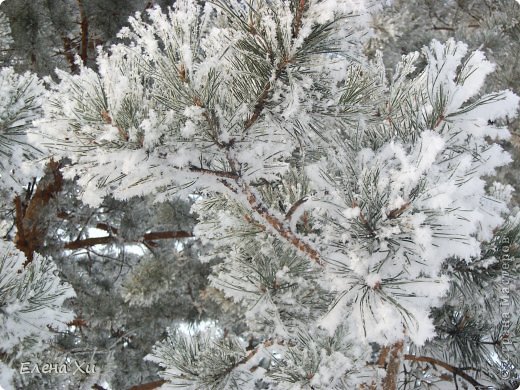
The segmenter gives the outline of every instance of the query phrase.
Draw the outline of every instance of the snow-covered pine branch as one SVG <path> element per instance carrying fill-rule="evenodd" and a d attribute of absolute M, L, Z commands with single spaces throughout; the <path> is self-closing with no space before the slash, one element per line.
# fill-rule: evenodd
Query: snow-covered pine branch
<path fill-rule="evenodd" d="M 201 7 L 194 1 L 182 0 L 166 13 L 152 8 L 145 21 L 138 14 L 120 34 L 124 41 L 99 54 L 98 73 L 83 66 L 79 75 L 61 73 L 32 142 L 46 146 L 57 156 L 71 158 L 68 176 L 78 176 L 84 191 L 83 200 L 95 206 L 109 193 L 120 199 L 153 193 L 158 201 L 198 193 L 200 199 L 193 208 L 201 218 L 195 233 L 214 248 L 205 258 L 220 258 L 211 283 L 245 308 L 249 326 L 262 342 L 272 340 L 269 363 L 243 367 L 252 362 L 236 340 L 225 337 L 214 343 L 201 336 L 181 343 L 184 349 L 169 341 L 158 344 L 153 359 L 168 369 L 163 376 L 174 384 L 194 389 L 208 386 L 207 375 L 214 379 L 213 388 L 253 388 L 265 385 L 280 389 L 302 387 L 348 389 L 382 379 L 385 370 L 369 365 L 372 342 L 385 347 L 392 357 L 383 386 L 395 385 L 401 351 L 421 346 L 437 334 L 429 311 L 441 304 L 450 284 L 450 273 L 441 273 L 444 262 L 455 258 L 468 264 L 480 260 L 483 242 L 489 241 L 509 210 L 506 201 L 487 192 L 483 178 L 511 159 L 492 139 L 507 139 L 509 132 L 492 124 L 496 118 L 516 116 L 519 98 L 509 91 L 478 95 L 493 66 L 480 51 L 469 53 L 466 45 L 452 39 L 444 43 L 434 41 L 420 53 L 405 56 L 387 81 L 381 56 L 370 62 L 362 56 L 361 36 L 366 32 L 367 5 L 360 1 L 214 1 Z M 186 372 L 187 361 L 199 359 L 199 353 L 210 357 Z M 296 367 L 305 367 L 305 372 L 295 374 Z"/>
<path fill-rule="evenodd" d="M 5 216 L 14 208 L 14 199 L 30 198 L 24 193 L 28 182 L 29 188 L 34 189 L 33 179 L 39 172 L 28 162 L 40 154 L 38 146 L 29 144 L 27 140 L 27 131 L 32 128 L 32 122 L 40 117 L 42 101 L 45 93 L 42 81 L 29 72 L 18 74 L 10 67 L 0 67 L 0 209 L 2 213 L 0 248 L 0 387 L 11 388 L 14 375 L 19 369 L 20 362 L 28 357 L 40 352 L 47 347 L 46 343 L 58 332 L 66 328 L 68 322 L 74 318 L 73 312 L 62 307 L 64 300 L 76 295 L 70 285 L 59 278 L 59 272 L 51 258 L 31 253 L 32 258 L 28 259 L 9 239 L 11 228 Z M 4 15 L 0 12 L 0 52 L 6 50 L 11 43 L 9 25 Z M 23 215 L 16 215 L 22 221 Z"/>
<path fill-rule="evenodd" d="M 0 385 L 10 389 L 13 374 L 18 371 L 20 362 L 25 358 L 46 348 L 45 342 L 53 337 L 55 333 L 66 328 L 68 322 L 74 318 L 74 313 L 62 307 L 64 301 L 68 298 L 76 296 L 69 284 L 60 280 L 56 266 L 51 259 L 37 255 L 33 261 L 26 266 L 26 259 L 23 253 L 16 249 L 13 244 L 2 240 L 0 244 L 0 335 L 2 354 L 2 358 L 0 362 Z"/>

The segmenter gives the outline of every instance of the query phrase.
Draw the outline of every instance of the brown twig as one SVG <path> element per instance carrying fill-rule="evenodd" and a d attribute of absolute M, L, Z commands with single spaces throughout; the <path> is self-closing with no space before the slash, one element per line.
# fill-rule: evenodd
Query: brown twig
<path fill-rule="evenodd" d="M 152 390 L 160 387 L 164 384 L 168 382 L 164 380 L 158 380 L 156 381 L 155 381 L 139 385 L 133 386 L 127 390 Z"/>
<path fill-rule="evenodd" d="M 409 201 L 407 202 L 398 208 L 394 209 L 387 213 L 387 218 L 389 219 L 393 219 L 397 218 L 405 211 L 406 211 L 411 204 L 411 202 Z"/>
<path fill-rule="evenodd" d="M 284 60 L 279 64 L 275 73 L 273 82 L 267 81 L 254 107 L 252 115 L 244 122 L 244 130 L 248 130 L 258 119 L 263 111 L 267 102 L 273 83 L 278 80 L 281 75 L 287 66 L 291 62 L 288 60 Z"/>
<path fill-rule="evenodd" d="M 71 73 L 76 74 L 78 71 L 78 67 L 76 63 L 74 58 L 74 54 L 72 50 L 72 41 L 69 37 L 63 36 L 62 39 L 64 51 L 63 54 L 65 57 L 69 65 L 71 72 Z"/>
<path fill-rule="evenodd" d="M 300 206 L 308 200 L 308 198 L 306 197 L 304 197 L 295 202 L 291 207 L 287 213 L 285 217 L 286 220 L 290 220 L 292 216 L 299 206 Z"/>
<path fill-rule="evenodd" d="M 236 180 L 240 177 L 236 174 L 236 173 L 224 171 L 219 171 L 202 168 L 201 168 L 194 166 L 190 166 L 189 169 L 192 172 L 207 174 L 214 176 L 228 178 Z"/>
<path fill-rule="evenodd" d="M 118 242 L 119 238 L 115 236 L 109 235 L 111 236 L 96 237 L 88 238 L 69 242 L 64 245 L 64 249 L 74 250 L 79 249 L 85 248 L 97 245 L 103 245 L 112 244 Z M 193 237 L 193 233 L 186 231 L 166 231 L 162 232 L 155 232 L 145 233 L 142 238 L 142 241 L 147 242 L 164 239 L 171 239 L 188 238 Z"/>
<path fill-rule="evenodd" d="M 401 365 L 401 354 L 403 347 L 403 341 L 398 341 L 390 347 L 389 352 L 389 357 L 388 362 L 386 366 L 386 375 L 382 382 L 383 386 L 383 390 L 397 390 L 397 383 L 400 365 Z"/>
<path fill-rule="evenodd" d="M 88 20 L 83 4 L 83 0 L 77 0 L 77 2 L 80 14 L 81 41 L 80 52 L 80 57 L 84 65 L 87 63 L 88 55 L 88 31 L 89 25 Z"/>
<path fill-rule="evenodd" d="M 440 115 L 437 119 L 433 127 L 433 129 L 437 128 L 442 122 L 443 121 L 446 119 L 444 115 Z"/>
<path fill-rule="evenodd" d="M 244 186 L 244 192 L 252 209 L 260 216 L 285 239 L 299 250 L 307 255 L 319 265 L 323 266 L 324 264 L 318 251 L 308 244 L 303 241 L 293 232 L 279 220 L 269 213 L 267 209 L 261 206 L 255 195 L 248 186 Z"/>
<path fill-rule="evenodd" d="M 293 23 L 293 29 L 292 38 L 295 39 L 298 37 L 301 28 L 303 15 L 305 6 L 305 0 L 299 0 L 299 2 L 296 11 Z"/>
<path fill-rule="evenodd" d="M 483 385 L 470 376 L 461 369 L 457 367 L 452 366 L 444 362 L 434 358 L 430 357 L 421 356 L 417 356 L 409 354 L 405 354 L 403 359 L 418 362 L 424 362 L 442 367 L 447 370 L 453 374 L 457 375 L 464 379 L 478 389 L 483 388 Z"/>

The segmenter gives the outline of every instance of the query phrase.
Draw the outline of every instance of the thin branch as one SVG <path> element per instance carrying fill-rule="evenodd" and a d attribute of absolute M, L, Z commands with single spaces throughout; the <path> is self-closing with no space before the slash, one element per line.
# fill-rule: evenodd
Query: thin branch
<path fill-rule="evenodd" d="M 474 386 L 478 389 L 485 387 L 478 382 L 472 377 L 470 376 L 461 369 L 450 365 L 444 362 L 431 357 L 419 356 L 412 355 L 406 354 L 403 359 L 418 362 L 424 362 L 428 363 L 442 367 L 450 372 L 459 376 Z"/>
<path fill-rule="evenodd" d="M 147 383 L 139 385 L 133 386 L 127 390 L 152 390 L 160 387 L 164 384 L 168 382 L 164 380 L 158 380 L 156 381 Z"/>
<path fill-rule="evenodd" d="M 290 208 L 285 217 L 286 220 L 290 220 L 292 216 L 299 206 L 300 206 L 308 200 L 308 198 L 306 197 L 304 197 L 295 202 Z"/>
<path fill-rule="evenodd" d="M 292 36 L 294 40 L 298 37 L 302 24 L 302 19 L 304 11 L 306 1 L 304 0 L 299 0 L 299 2 L 296 11 L 293 23 L 293 32 Z"/>
<path fill-rule="evenodd" d="M 95 227 L 95 228 L 106 231 L 109 233 L 116 235 L 118 234 L 118 229 L 108 224 L 104 223 L 97 223 Z"/>
<path fill-rule="evenodd" d="M 83 0 L 77 0 L 77 2 L 80 14 L 81 39 L 80 56 L 84 65 L 87 63 L 88 37 L 88 20 L 83 4 Z"/>
<path fill-rule="evenodd" d="M 111 236 L 96 237 L 88 238 L 80 240 L 76 240 L 65 244 L 64 247 L 66 249 L 73 250 L 85 248 L 97 245 L 101 245 L 112 244 L 118 242 L 119 238 L 111 235 Z M 152 232 L 144 234 L 142 240 L 146 242 L 149 241 L 165 239 L 171 239 L 188 238 L 193 237 L 193 233 L 186 231 L 166 231 L 162 232 Z"/>
<path fill-rule="evenodd" d="M 403 341 L 398 341 L 397 343 L 393 344 L 389 350 L 390 354 L 388 362 L 386 366 L 386 375 L 383 381 L 383 390 L 393 390 L 397 389 L 397 383 L 400 365 L 401 365 L 401 354 L 403 347 Z"/>
<path fill-rule="evenodd" d="M 253 111 L 252 115 L 245 121 L 244 126 L 244 130 L 247 131 L 257 121 L 264 109 L 266 104 L 273 85 L 280 77 L 287 67 L 291 62 L 291 59 L 285 57 L 278 65 L 273 79 L 266 82 L 262 92 L 258 98 Z M 305 6 L 305 0 L 300 0 L 299 5 L 296 11 L 294 28 L 293 39 L 297 39 L 300 29 L 301 19 L 303 15 L 303 11 Z"/>
<path fill-rule="evenodd" d="M 237 180 L 239 177 L 236 173 L 224 171 L 219 171 L 202 168 L 201 168 L 194 166 L 190 166 L 189 169 L 192 172 L 202 173 L 220 177 L 223 177 L 232 179 Z"/>
<path fill-rule="evenodd" d="M 163 232 L 155 232 L 145 233 L 143 237 L 144 241 L 149 241 L 163 239 L 172 239 L 185 238 L 189 238 L 193 237 L 193 233 L 186 231 L 165 231 Z"/>
<path fill-rule="evenodd" d="M 64 55 L 69 65 L 72 74 L 76 74 L 78 70 L 78 67 L 74 59 L 74 54 L 72 50 L 72 40 L 68 37 L 63 35 L 62 39 L 64 50 L 63 54 L 62 52 L 58 53 Z"/>
<path fill-rule="evenodd" d="M 444 115 L 440 115 L 437 119 L 433 127 L 433 129 L 435 129 L 446 119 Z"/>
<path fill-rule="evenodd" d="M 409 201 L 407 202 L 398 208 L 394 209 L 387 213 L 387 218 L 389 219 L 393 219 L 397 218 L 405 211 L 406 211 L 411 204 L 411 202 Z"/>
<path fill-rule="evenodd" d="M 290 61 L 286 60 L 279 64 L 275 73 L 273 81 L 267 81 L 264 87 L 262 92 L 258 98 L 253 111 L 252 115 L 245 121 L 244 126 L 244 130 L 248 130 L 257 121 L 264 109 L 268 98 L 271 91 L 272 85 L 278 80 Z"/>
<path fill-rule="evenodd" d="M 322 266 L 324 265 L 319 252 L 309 244 L 303 241 L 283 223 L 274 216 L 269 213 L 269 211 L 260 204 L 251 189 L 246 185 L 244 188 L 244 192 L 252 209 L 259 215 L 285 239 L 299 250 L 307 255 L 318 264 Z"/>
<path fill-rule="evenodd" d="M 117 242 L 117 238 L 113 236 L 106 236 L 104 237 L 96 237 L 73 241 L 65 244 L 63 248 L 72 250 L 84 248 L 94 246 L 96 245 L 109 244 Z"/>
<path fill-rule="evenodd" d="M 432 29 L 435 30 L 442 30 L 451 31 L 455 31 L 455 28 L 446 26 L 439 26 L 433 25 Z"/>
<path fill-rule="evenodd" d="M 359 219 L 364 228 L 366 229 L 371 237 L 373 237 L 376 235 L 373 227 L 372 227 L 362 211 L 360 206 L 358 205 L 356 201 L 353 201 L 352 206 L 353 208 L 358 207 L 359 207 L 360 211 L 359 212 Z"/>

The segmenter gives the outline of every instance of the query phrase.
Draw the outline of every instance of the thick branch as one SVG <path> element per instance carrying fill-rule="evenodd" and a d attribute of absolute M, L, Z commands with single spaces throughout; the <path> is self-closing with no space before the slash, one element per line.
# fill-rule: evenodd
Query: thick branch
<path fill-rule="evenodd" d="M 428 363 L 442 367 L 447 370 L 453 374 L 457 375 L 464 379 L 478 389 L 484 387 L 482 385 L 469 375 L 459 368 L 450 365 L 444 362 L 431 357 L 419 356 L 412 355 L 406 354 L 403 359 L 418 362 L 424 362 Z"/>
<path fill-rule="evenodd" d="M 118 242 L 118 237 L 114 236 L 104 236 L 102 237 L 96 237 L 73 241 L 65 244 L 64 247 L 65 249 L 74 250 L 78 249 L 85 248 L 97 245 L 101 245 L 112 244 Z M 186 238 L 193 237 L 193 233 L 186 231 L 166 231 L 162 232 L 153 232 L 147 233 L 143 235 L 143 241 L 150 241 L 164 239 L 171 239 Z M 99 223 L 96 227 L 99 227 Z"/>

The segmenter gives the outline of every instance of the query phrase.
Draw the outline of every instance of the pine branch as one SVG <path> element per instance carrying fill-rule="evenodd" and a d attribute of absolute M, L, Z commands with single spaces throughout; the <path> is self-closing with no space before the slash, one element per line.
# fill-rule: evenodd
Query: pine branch
<path fill-rule="evenodd" d="M 293 23 L 293 32 L 292 36 L 295 40 L 298 36 L 301 28 L 303 15 L 306 1 L 304 0 L 299 0 L 299 1 Z"/>
<path fill-rule="evenodd" d="M 269 212 L 266 208 L 262 206 L 262 202 L 260 202 L 247 184 L 242 185 L 242 192 L 245 195 L 252 210 L 257 214 L 270 226 L 276 231 L 288 242 L 301 252 L 308 256 L 319 265 L 323 266 L 324 264 L 318 251 L 309 244 L 303 241 L 283 222 L 271 214 Z M 224 180 L 222 180 L 221 183 L 234 193 L 237 193 L 236 189 Z M 240 177 L 238 174 L 234 179 L 238 186 L 240 185 L 239 181 Z M 229 159 L 230 165 L 234 166 L 235 164 L 234 160 Z M 247 216 L 245 220 L 249 220 Z"/>
<path fill-rule="evenodd" d="M 459 376 L 464 379 L 471 384 L 477 389 L 484 388 L 484 386 L 478 382 L 473 378 L 467 374 L 461 369 L 450 365 L 444 362 L 431 357 L 419 356 L 412 355 L 408 354 L 405 354 L 403 359 L 418 362 L 424 362 L 428 363 L 442 367 L 452 373 Z"/>
<path fill-rule="evenodd" d="M 401 353 L 404 345 L 403 341 L 399 341 L 390 346 L 383 346 L 380 351 L 378 359 L 376 363 L 378 367 L 386 370 L 386 375 L 382 382 L 381 390 L 396 390 L 399 371 L 401 363 Z M 379 388 L 376 382 L 374 381 L 368 384 L 366 383 L 360 385 L 359 390 L 375 390 Z"/>
<path fill-rule="evenodd" d="M 286 69 L 288 65 L 293 61 L 289 58 L 283 58 L 281 62 L 277 65 L 275 74 L 272 80 L 267 81 L 254 107 L 253 113 L 251 115 L 244 123 L 244 130 L 246 131 L 257 121 L 264 109 L 272 87 Z M 298 38 L 302 22 L 302 19 L 306 2 L 305 0 L 299 0 L 299 3 L 297 7 L 293 23 L 293 40 Z"/>
<path fill-rule="evenodd" d="M 289 59 L 285 59 L 278 65 L 273 80 L 267 81 L 264 87 L 262 92 L 256 102 L 252 115 L 245 121 L 244 126 L 244 130 L 247 131 L 257 121 L 264 109 L 272 87 L 274 84 L 280 77 L 283 72 L 286 68 L 290 61 Z"/>
<path fill-rule="evenodd" d="M 220 177 L 228 178 L 236 180 L 240 177 L 236 174 L 236 173 L 223 171 L 219 171 L 202 168 L 201 168 L 194 166 L 190 166 L 189 169 L 192 172 L 207 174 Z"/>

